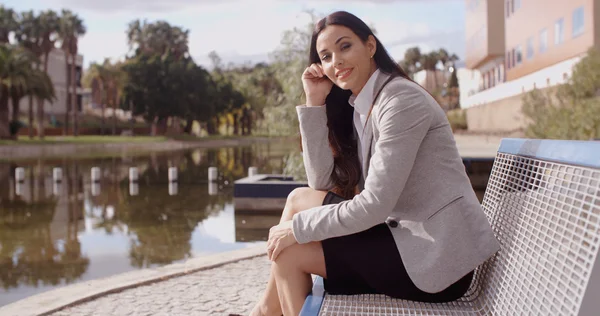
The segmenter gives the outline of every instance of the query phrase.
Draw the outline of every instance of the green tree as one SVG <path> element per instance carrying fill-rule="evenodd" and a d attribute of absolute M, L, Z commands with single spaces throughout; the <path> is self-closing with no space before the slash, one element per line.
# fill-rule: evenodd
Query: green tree
<path fill-rule="evenodd" d="M 13 124 L 16 124 L 14 113 L 18 113 L 18 105 L 21 98 L 27 95 L 31 95 L 47 100 L 53 100 L 54 96 L 53 86 L 50 79 L 47 74 L 37 69 L 33 68 L 36 58 L 32 53 L 23 48 L 14 46 L 9 44 L 4 44 L 0 46 L 0 138 L 11 138 L 11 134 L 8 113 L 9 112 L 8 103 L 9 99 L 12 99 L 13 107 Z"/>
<path fill-rule="evenodd" d="M 21 14 L 18 22 L 19 26 L 15 31 L 15 38 L 17 43 L 30 51 L 36 58 L 34 65 L 34 67 L 39 69 L 40 65 L 40 58 L 43 53 L 41 48 L 40 23 L 39 19 L 32 10 Z M 29 139 L 33 138 L 33 96 L 30 94 L 29 99 L 28 107 Z M 14 112 L 13 110 L 13 120 L 17 120 L 19 114 L 18 103 L 16 106 L 13 101 Z"/>
<path fill-rule="evenodd" d="M 39 18 L 39 32 L 41 49 L 43 53 L 43 72 L 48 73 L 49 54 L 55 49 L 55 44 L 58 37 L 59 27 L 59 18 L 56 12 L 51 10 L 41 11 Z M 44 129 L 44 103 L 42 99 L 38 98 L 37 116 L 38 134 L 41 140 L 45 137 Z"/>
<path fill-rule="evenodd" d="M 404 58 L 402 64 L 403 65 L 405 70 L 412 74 L 414 74 L 415 73 L 421 69 L 422 55 L 419 47 L 413 47 L 411 48 L 410 48 L 405 51 Z"/>
<path fill-rule="evenodd" d="M 13 9 L 9 9 L 0 4 L 0 44 L 9 43 L 9 38 L 11 33 L 15 31 L 18 27 L 17 16 Z"/>
<path fill-rule="evenodd" d="M 153 23 L 148 23 L 145 19 L 143 22 L 138 19 L 130 22 L 126 31 L 129 47 L 134 56 L 145 55 L 149 56 L 158 54 L 164 57 L 169 56 L 179 59 L 188 57 L 188 43 L 189 31 L 176 26 L 171 26 L 167 21 L 157 21 Z"/>

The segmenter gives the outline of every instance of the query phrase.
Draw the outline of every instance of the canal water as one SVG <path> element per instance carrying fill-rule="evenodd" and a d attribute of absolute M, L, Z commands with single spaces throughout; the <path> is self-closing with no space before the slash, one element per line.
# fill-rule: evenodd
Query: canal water
<path fill-rule="evenodd" d="M 233 205 L 233 182 L 246 176 L 248 167 L 257 166 L 260 173 L 286 174 L 298 177 L 304 172 L 297 143 L 278 141 L 244 147 L 213 149 L 200 149 L 152 154 L 144 156 L 121 156 L 79 159 L 65 158 L 0 161 L 0 306 L 55 288 L 78 282 L 106 277 L 137 269 L 157 267 L 205 255 L 249 247 L 266 241 L 270 227 L 278 223 L 280 214 L 269 212 L 235 212 Z M 217 182 L 208 182 L 208 167 L 217 167 L 219 171 Z M 178 169 L 178 182 L 170 183 L 168 174 L 171 167 Z M 133 167 L 137 168 L 139 176 L 137 183 L 130 183 L 129 170 Z M 468 171 L 489 176 L 489 168 L 478 170 L 476 165 L 469 165 Z M 53 168 L 62 168 L 62 182 L 56 182 L 53 176 Z M 15 168 L 24 168 L 24 177 L 22 182 L 15 179 Z M 486 183 L 481 183 L 476 191 L 481 201 Z M 95 166 L 100 169 L 99 179 L 92 178 L 92 170 Z"/>
<path fill-rule="evenodd" d="M 260 173 L 283 173 L 286 159 L 290 153 L 298 152 L 298 144 L 276 142 L 245 147 L 214 149 L 201 149 L 153 154 L 145 156 L 118 156 L 106 158 L 72 159 L 68 158 L 22 160 L 11 162 L 0 162 L 0 306 L 39 293 L 69 284 L 105 277 L 137 269 L 156 267 L 184 261 L 190 258 L 252 246 L 267 239 L 268 227 L 277 224 L 278 218 L 274 216 L 260 216 L 256 225 L 265 229 L 249 233 L 242 230 L 236 232 L 235 214 L 233 206 L 233 182 L 245 176 L 249 166 L 257 166 Z M 219 171 L 218 182 L 208 184 L 208 167 L 217 167 Z M 168 175 L 169 166 L 178 168 L 178 182 L 169 184 Z M 139 178 L 137 184 L 129 182 L 129 167 L 138 168 Z M 53 170 L 56 166 L 62 169 L 63 179 L 59 184 L 53 180 Z M 17 167 L 23 167 L 26 173 L 22 182 L 16 181 L 14 174 Z M 92 167 L 100 167 L 100 179 L 96 183 L 92 178 Z M 241 221 L 253 220 L 246 215 Z"/>

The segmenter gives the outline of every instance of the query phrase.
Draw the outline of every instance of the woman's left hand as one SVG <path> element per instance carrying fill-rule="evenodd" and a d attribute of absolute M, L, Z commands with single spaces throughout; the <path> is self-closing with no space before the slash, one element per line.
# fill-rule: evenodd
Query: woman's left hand
<path fill-rule="evenodd" d="M 269 260 L 275 261 L 278 256 L 284 249 L 297 243 L 297 242 L 293 234 L 292 225 L 292 221 L 290 220 L 279 224 L 275 226 L 270 229 L 267 247 L 267 252 Z"/>

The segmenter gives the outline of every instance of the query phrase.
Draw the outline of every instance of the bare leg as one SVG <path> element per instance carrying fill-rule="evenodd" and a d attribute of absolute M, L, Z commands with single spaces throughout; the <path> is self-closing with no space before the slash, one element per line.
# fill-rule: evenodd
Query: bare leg
<path fill-rule="evenodd" d="M 307 295 L 310 291 L 312 286 L 311 274 L 316 274 L 326 278 L 326 272 L 324 256 L 322 246 L 320 242 L 314 242 L 306 244 L 297 244 L 284 250 L 275 261 L 273 270 L 277 285 L 277 289 L 284 315 L 297 315 L 299 314 Z"/>
<path fill-rule="evenodd" d="M 322 205 L 323 200 L 327 192 L 314 190 L 309 188 L 300 188 L 294 190 L 288 197 L 282 215 L 280 222 L 291 220 L 294 214 L 296 213 L 313 207 Z M 275 265 L 273 263 L 266 290 L 263 296 L 254 308 L 250 316 L 259 316 L 282 315 L 282 309 L 274 274 Z"/>

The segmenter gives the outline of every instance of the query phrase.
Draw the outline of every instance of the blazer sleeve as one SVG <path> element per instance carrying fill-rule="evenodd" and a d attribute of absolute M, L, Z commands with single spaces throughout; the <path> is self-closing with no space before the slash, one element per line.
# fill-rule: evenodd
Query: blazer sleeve
<path fill-rule="evenodd" d="M 375 144 L 375 149 L 370 161 L 369 172 L 365 182 L 364 190 L 352 199 L 340 203 L 315 207 L 293 215 L 293 233 L 298 243 L 306 243 L 360 232 L 384 222 L 391 213 L 403 190 L 412 168 L 421 143 L 430 127 L 433 115 L 427 100 L 418 87 L 404 86 L 401 92 L 395 94 L 378 106 L 378 113 L 370 118 L 378 121 L 379 137 Z"/>
<path fill-rule="evenodd" d="M 326 106 L 306 106 L 302 105 L 296 107 L 298 116 L 302 141 L 302 154 L 309 187 L 318 190 L 327 191 L 333 189 L 333 184 L 331 176 L 334 166 L 334 160 L 331 147 L 329 146 Z"/>

